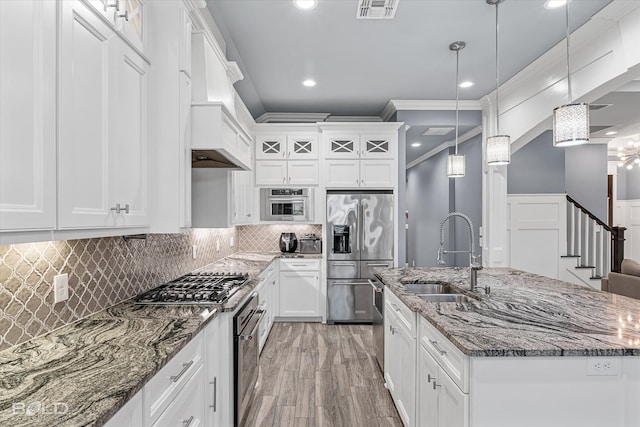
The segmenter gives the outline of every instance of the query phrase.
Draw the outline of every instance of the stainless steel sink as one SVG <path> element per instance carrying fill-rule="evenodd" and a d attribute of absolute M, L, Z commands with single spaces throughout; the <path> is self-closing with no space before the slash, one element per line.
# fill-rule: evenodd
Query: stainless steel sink
<path fill-rule="evenodd" d="M 418 294 L 416 295 L 425 301 L 430 302 L 476 302 L 477 300 L 468 296 L 460 294 Z"/>
<path fill-rule="evenodd" d="M 459 292 L 448 284 L 436 283 L 409 283 L 405 285 L 405 289 L 409 292 L 417 294 L 458 294 Z"/>

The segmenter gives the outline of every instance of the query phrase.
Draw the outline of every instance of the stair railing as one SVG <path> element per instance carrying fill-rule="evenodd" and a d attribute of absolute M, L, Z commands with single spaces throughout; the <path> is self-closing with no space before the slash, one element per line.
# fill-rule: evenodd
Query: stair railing
<path fill-rule="evenodd" d="M 610 227 L 568 195 L 567 196 L 567 250 L 569 256 L 580 256 L 580 267 L 593 268 L 593 278 L 606 277 L 610 271 L 620 272 L 621 264 L 624 257 L 624 227 Z"/>

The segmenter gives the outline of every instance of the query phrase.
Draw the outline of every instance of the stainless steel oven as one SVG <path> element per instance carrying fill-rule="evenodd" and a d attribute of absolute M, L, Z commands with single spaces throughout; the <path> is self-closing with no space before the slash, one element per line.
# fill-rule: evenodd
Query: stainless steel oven
<path fill-rule="evenodd" d="M 237 313 L 233 318 L 234 342 L 234 363 L 235 415 L 235 427 L 241 424 L 246 413 L 251 396 L 258 377 L 259 331 L 260 322 L 264 313 L 258 306 L 258 294 L 254 293 L 250 297 L 248 301 Z"/>
<path fill-rule="evenodd" d="M 313 213 L 313 189 L 307 188 L 264 188 L 260 190 L 260 220 L 265 221 L 312 221 L 314 216 Z"/>

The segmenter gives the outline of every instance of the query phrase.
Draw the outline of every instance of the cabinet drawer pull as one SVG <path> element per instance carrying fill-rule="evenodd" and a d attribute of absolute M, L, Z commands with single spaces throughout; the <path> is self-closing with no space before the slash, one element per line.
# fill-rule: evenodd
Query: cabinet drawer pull
<path fill-rule="evenodd" d="M 209 407 L 213 408 L 213 412 L 216 412 L 217 410 L 217 377 L 214 377 L 213 382 L 211 382 L 209 383 L 213 385 L 213 404 L 209 405 Z"/>
<path fill-rule="evenodd" d="M 194 416 L 191 416 L 190 418 L 183 420 L 183 426 L 185 427 L 189 427 L 193 421 L 194 420 Z"/>
<path fill-rule="evenodd" d="M 446 355 L 447 352 L 440 347 L 437 341 L 429 339 L 429 341 L 434 348 L 441 354 L 439 355 Z"/>
<path fill-rule="evenodd" d="M 186 363 L 183 364 L 183 368 L 182 369 L 177 375 L 173 376 L 170 377 L 170 378 L 173 382 L 177 382 L 184 373 L 193 365 L 194 361 L 192 359 L 190 362 Z"/>
<path fill-rule="evenodd" d="M 125 13 L 117 14 L 116 17 L 119 18 L 124 18 L 127 22 L 129 21 L 128 12 L 128 11 L 123 12 Z"/>
<path fill-rule="evenodd" d="M 428 383 L 431 383 L 432 379 L 434 382 L 438 379 L 436 377 L 432 377 L 429 373 L 427 376 Z"/>
<path fill-rule="evenodd" d="M 435 379 L 434 378 L 433 386 L 433 390 L 436 390 L 437 387 L 441 387 L 441 385 L 436 383 Z"/>

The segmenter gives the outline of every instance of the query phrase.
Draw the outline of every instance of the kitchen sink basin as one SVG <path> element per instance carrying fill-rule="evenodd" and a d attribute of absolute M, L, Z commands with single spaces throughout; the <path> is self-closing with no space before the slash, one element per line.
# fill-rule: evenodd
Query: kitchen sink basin
<path fill-rule="evenodd" d="M 417 294 L 458 294 L 459 292 L 448 284 L 436 283 L 411 283 L 405 284 L 405 289 L 409 292 Z"/>
<path fill-rule="evenodd" d="M 458 294 L 417 294 L 417 296 L 424 300 L 428 302 L 476 302 L 477 300 L 466 295 Z"/>

